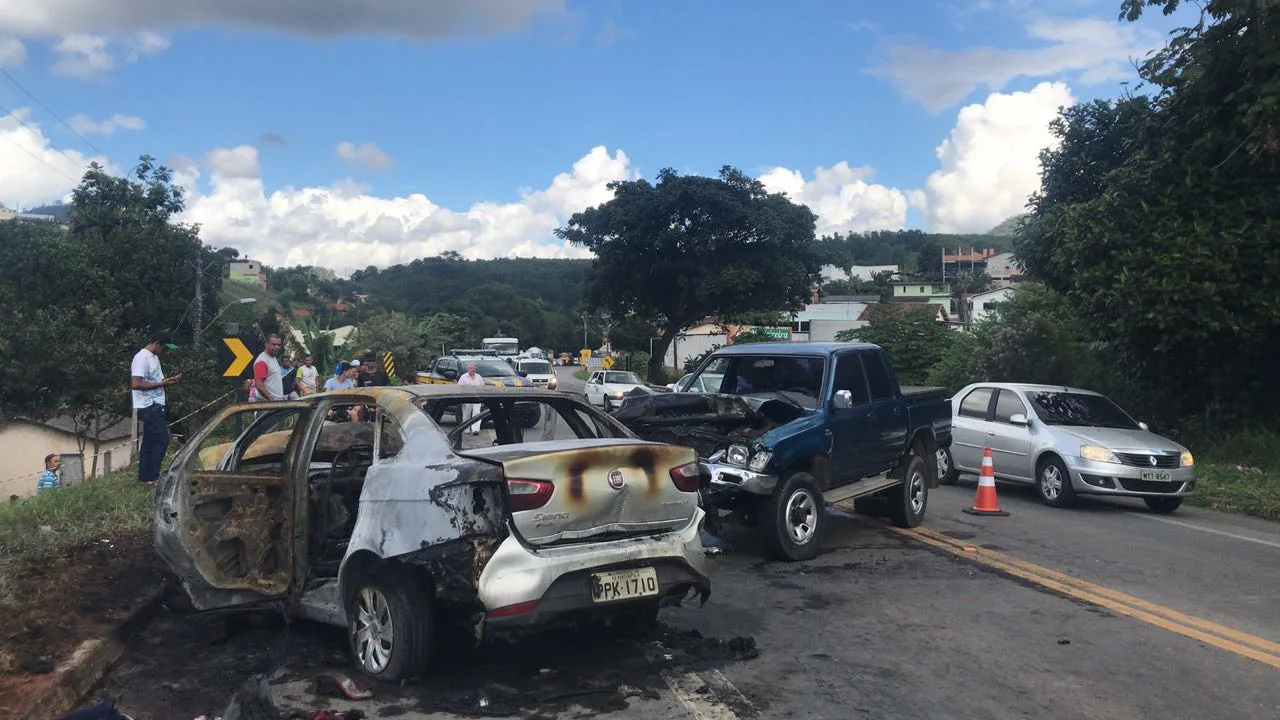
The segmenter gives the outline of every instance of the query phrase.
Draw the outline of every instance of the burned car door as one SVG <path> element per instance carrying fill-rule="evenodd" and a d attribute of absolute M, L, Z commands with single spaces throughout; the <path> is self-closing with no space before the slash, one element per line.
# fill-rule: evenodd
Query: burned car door
<path fill-rule="evenodd" d="M 186 587 L 198 610 L 241 605 L 286 595 L 299 574 L 297 562 L 306 556 L 294 530 L 298 496 L 299 450 L 308 433 L 315 430 L 313 402 L 272 403 L 268 411 L 258 406 L 238 405 L 225 409 L 209 422 L 176 457 L 159 490 L 156 507 L 156 550 Z"/>

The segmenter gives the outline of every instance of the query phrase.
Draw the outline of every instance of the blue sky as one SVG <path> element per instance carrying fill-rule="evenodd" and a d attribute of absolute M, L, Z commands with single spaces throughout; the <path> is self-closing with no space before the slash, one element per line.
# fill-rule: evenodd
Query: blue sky
<path fill-rule="evenodd" d="M 214 202 L 210 150 L 243 147 L 256 158 L 235 180 L 262 179 L 255 198 L 241 185 L 236 201 L 264 204 L 244 219 L 268 237 L 277 234 L 269 196 L 282 189 L 326 188 L 349 179 L 360 185 L 360 197 L 390 199 L 418 193 L 464 217 L 478 203 L 522 203 L 522 189 L 542 190 L 596 146 L 627 155 L 626 171 L 651 178 L 663 166 L 710 175 L 727 162 L 758 176 L 785 167 L 812 181 L 816 167 L 871 167 L 829 187 L 808 187 L 803 194 L 815 206 L 860 192 L 871 203 L 868 185 L 899 193 L 907 204 L 848 211 L 863 216 L 825 223 L 836 229 L 868 229 L 871 222 L 967 231 L 985 219 L 942 210 L 982 200 L 947 196 L 947 187 L 967 186 L 965 158 L 957 158 L 950 177 L 937 146 L 963 127 L 962 108 L 1057 81 L 1077 100 L 1118 94 L 1127 58 L 1157 43 L 1174 22 L 1154 15 L 1135 26 L 1116 22 L 1118 3 L 1008 0 L 885 3 L 632 0 L 509 0 L 525 11 L 489 21 L 498 31 L 477 33 L 452 32 L 430 9 L 364 13 L 361 35 L 345 35 L 342 17 L 327 19 L 323 0 L 289 13 L 242 12 L 213 0 L 46 0 L 48 17 L 4 8 L 21 0 L 0 0 L 0 66 L 65 122 L 80 114 L 98 122 L 117 114 L 142 120 L 146 128 L 78 136 L 1 75 L 0 111 L 31 108 L 16 133 L 38 128 L 54 165 L 74 176 L 68 161 L 102 153 L 120 167 L 145 152 L 201 173 L 194 190 Z M 973 153 L 1025 180 L 1050 109 L 1027 110 L 1023 127 L 1000 129 L 1024 116 L 1016 103 L 999 111 L 984 132 L 1031 134 L 1017 157 L 998 157 L 1000 143 L 973 146 Z M 382 259 L 438 249 L 455 222 L 413 228 L 405 215 L 403 238 L 381 233 L 355 238 L 349 217 L 338 242 L 403 245 Z M 3 164 L 19 143 L 0 141 L 0 202 L 14 204 L 13 191 L 65 193 L 53 180 L 34 190 L 5 179 Z M 371 165 L 342 161 L 336 149 L 342 142 L 374 143 L 382 152 Z M 252 249 L 284 263 L 289 243 L 306 242 L 295 229 Z M 470 238 L 477 254 L 504 254 L 500 241 Z M 568 201 L 545 211 L 560 217 L 578 207 Z M 1048 93 L 1017 102 L 1045 104 L 1057 96 Z M 254 243 L 232 228 L 224 238 Z M 130 10 L 149 4 L 156 10 L 133 17 Z M 503 2 L 473 0 L 476 6 L 501 6 Z"/>

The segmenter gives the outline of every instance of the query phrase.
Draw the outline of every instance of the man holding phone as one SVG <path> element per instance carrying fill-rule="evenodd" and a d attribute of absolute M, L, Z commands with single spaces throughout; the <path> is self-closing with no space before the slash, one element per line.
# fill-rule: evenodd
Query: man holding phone
<path fill-rule="evenodd" d="M 168 447 L 169 433 L 165 411 L 165 388 L 181 381 L 181 374 L 170 377 L 164 376 L 159 357 L 168 350 L 177 349 L 168 331 L 158 331 L 151 335 L 147 344 L 134 356 L 131 366 L 132 403 L 142 427 L 142 438 L 138 450 L 139 482 L 153 485 L 157 482 L 162 461 Z"/>

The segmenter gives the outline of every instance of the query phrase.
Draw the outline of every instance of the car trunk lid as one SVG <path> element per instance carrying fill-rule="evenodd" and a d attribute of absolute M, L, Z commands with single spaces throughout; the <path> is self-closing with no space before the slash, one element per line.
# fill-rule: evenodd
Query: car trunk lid
<path fill-rule="evenodd" d="M 536 546 L 658 534 L 686 526 L 695 515 L 698 504 L 696 454 L 688 448 L 630 439 L 538 441 L 464 451 L 461 455 L 502 465 L 508 488 L 508 507 L 514 526 L 527 543 Z M 688 491 L 680 489 L 671 475 L 673 471 Z"/>

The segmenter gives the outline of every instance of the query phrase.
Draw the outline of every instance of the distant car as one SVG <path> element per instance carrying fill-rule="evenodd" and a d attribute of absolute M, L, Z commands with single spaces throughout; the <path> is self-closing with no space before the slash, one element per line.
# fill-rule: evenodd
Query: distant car
<path fill-rule="evenodd" d="M 553 390 L 557 388 L 558 382 L 550 361 L 542 358 L 522 358 L 514 358 L 511 362 L 513 368 L 519 376 L 529 381 L 536 387 L 543 387 Z"/>
<path fill-rule="evenodd" d="M 711 374 L 705 374 L 695 377 L 693 373 L 688 373 L 675 383 L 669 383 L 666 387 L 676 392 L 687 392 L 718 393 L 723 380 L 723 375 Z"/>
<path fill-rule="evenodd" d="M 1107 397 L 1089 390 L 1061 386 L 1003 383 L 976 383 L 954 395 L 951 464 L 943 481 L 953 482 L 958 473 L 979 474 L 986 446 L 991 448 L 995 476 L 998 480 L 1036 485 L 1041 501 L 1052 507 L 1067 507 L 1081 494 L 1141 497 L 1151 510 L 1163 513 L 1174 512 L 1193 491 L 1196 479 L 1193 454 L 1185 447 L 1150 431 L 1145 423 L 1136 421 Z"/>
<path fill-rule="evenodd" d="M 499 387 L 524 388 L 532 389 L 536 387 L 535 383 L 520 376 L 506 359 L 500 358 L 490 350 L 481 355 L 470 354 L 466 351 L 459 350 L 450 355 L 438 357 L 432 364 L 428 371 L 416 373 L 417 383 L 456 385 L 460 375 L 466 372 L 469 365 L 473 363 L 477 366 L 477 374 L 483 377 L 488 385 Z M 528 413 L 525 420 L 527 426 L 531 426 L 537 422 L 537 416 Z M 535 406 L 530 412 L 537 411 Z"/>
<path fill-rule="evenodd" d="M 621 405 L 624 398 L 629 393 L 638 388 L 645 388 L 647 384 L 635 373 L 630 371 L 601 370 L 592 372 L 587 381 L 584 393 L 588 402 L 602 407 L 607 413 Z"/>
<path fill-rule="evenodd" d="M 190 439 L 159 479 L 154 506 L 154 546 L 199 611 L 279 607 L 297 616 L 345 628 L 357 668 L 373 678 L 390 681 L 418 675 L 427 665 L 443 625 L 457 626 L 482 639 L 584 620 L 644 626 L 655 621 L 660 608 L 694 595 L 706 602 L 711 586 L 700 537 L 699 464 L 692 449 L 638 439 L 613 419 L 574 396 L 548 390 L 418 384 L 327 392 L 293 401 L 234 404 L 222 410 Z M 478 403 L 495 428 L 473 437 L 463 425 L 440 425 L 452 406 Z M 326 422 L 328 411 L 349 406 L 372 407 L 365 422 Z M 538 405 L 539 425 L 526 429 L 518 420 L 522 405 Z"/>

